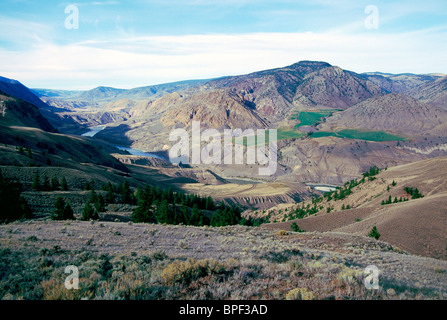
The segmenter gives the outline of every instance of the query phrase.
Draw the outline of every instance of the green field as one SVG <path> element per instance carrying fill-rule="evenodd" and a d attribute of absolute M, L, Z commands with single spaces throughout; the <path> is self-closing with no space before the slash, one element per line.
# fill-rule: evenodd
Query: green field
<path fill-rule="evenodd" d="M 315 132 L 309 136 L 313 138 L 333 136 L 334 137 L 353 139 L 358 139 L 363 140 L 380 142 L 381 141 L 403 141 L 407 140 L 403 137 L 391 134 L 381 131 L 370 131 L 351 129 L 345 129 L 335 132 L 329 132 L 321 131 Z"/>
<path fill-rule="evenodd" d="M 307 134 L 303 132 L 292 129 L 280 128 L 281 129 L 277 129 L 277 141 L 291 139 L 297 138 L 298 139 L 305 137 Z M 265 140 L 266 146 L 269 142 L 269 132 L 267 129 L 265 132 Z M 245 137 L 243 140 L 243 145 L 247 147 L 247 140 Z M 263 142 L 261 141 L 257 141 L 257 136 L 255 136 L 256 144 L 257 145 L 261 144 Z M 236 143 L 236 139 L 233 138 L 233 143 Z M 248 146 L 252 146 L 252 143 L 248 143 Z"/>
<path fill-rule="evenodd" d="M 311 111 L 313 112 L 304 111 L 300 112 L 291 117 L 292 120 L 296 120 L 296 119 L 300 121 L 296 126 L 295 124 L 295 128 L 302 126 L 310 126 L 315 124 L 319 122 L 321 119 L 331 115 L 335 111 L 333 110 L 321 110 L 319 111 Z"/>

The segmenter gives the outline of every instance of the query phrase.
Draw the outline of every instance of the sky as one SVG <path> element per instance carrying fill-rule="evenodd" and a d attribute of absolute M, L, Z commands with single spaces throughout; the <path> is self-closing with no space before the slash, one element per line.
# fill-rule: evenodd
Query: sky
<path fill-rule="evenodd" d="M 86 90 L 99 86 L 129 88 L 192 79 L 206 79 L 246 73 L 285 66 L 304 60 L 323 61 L 357 73 L 377 71 L 391 73 L 447 73 L 447 0 L 406 1 L 346 0 L 335 1 L 323 0 L 312 1 L 292 0 L 267 1 L 263 0 L 106 0 L 67 2 L 61 1 L 1 0 L 0 5 L 0 76 L 16 79 L 31 88 Z"/>

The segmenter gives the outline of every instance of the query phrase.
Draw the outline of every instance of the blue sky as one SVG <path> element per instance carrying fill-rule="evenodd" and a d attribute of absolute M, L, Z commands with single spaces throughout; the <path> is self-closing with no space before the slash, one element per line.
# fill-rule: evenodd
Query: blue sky
<path fill-rule="evenodd" d="M 355 72 L 378 71 L 396 73 L 408 72 L 417 73 L 447 73 L 447 0 L 407 1 L 380 1 L 370 0 L 336 1 L 322 0 L 316 1 L 212 0 L 135 0 L 131 1 L 109 0 L 67 2 L 59 1 L 3 0 L 0 4 L 0 75 L 16 79 L 32 88 L 89 89 L 100 85 L 127 88 L 188 79 L 200 79 L 239 74 L 288 65 L 301 60 L 321 60 Z M 64 12 L 70 4 L 79 12 L 78 29 L 67 29 L 66 21 L 74 11 Z"/>

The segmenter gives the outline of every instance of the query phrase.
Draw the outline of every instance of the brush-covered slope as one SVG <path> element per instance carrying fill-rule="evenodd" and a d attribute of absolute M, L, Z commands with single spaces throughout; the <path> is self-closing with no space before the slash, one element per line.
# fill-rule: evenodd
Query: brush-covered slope
<path fill-rule="evenodd" d="M 37 107 L 42 115 L 46 118 L 53 128 L 60 132 L 74 131 L 79 130 L 81 126 L 70 117 L 65 115 L 59 115 L 59 113 L 68 111 L 66 108 L 57 106 L 50 106 L 37 97 L 35 93 L 18 81 L 2 77 L 0 77 L 0 91 L 10 96 L 27 102 Z"/>
<path fill-rule="evenodd" d="M 429 83 L 438 79 L 446 75 L 441 74 L 410 74 L 412 73 L 395 74 L 376 72 L 369 72 L 361 74 L 366 78 L 386 91 L 390 93 L 403 93 L 416 87 Z"/>
<path fill-rule="evenodd" d="M 299 107 L 320 106 L 344 109 L 353 105 L 358 102 L 384 92 L 380 88 L 360 75 L 323 62 L 311 61 L 302 61 L 287 67 L 257 72 L 248 75 L 229 77 L 211 81 L 205 86 L 212 88 L 227 88 L 261 113 L 268 115 L 283 115 L 292 107 Z"/>
<path fill-rule="evenodd" d="M 436 80 L 419 86 L 413 89 L 408 91 L 407 94 L 423 102 L 429 103 L 447 110 L 447 76 L 442 77 Z"/>
<path fill-rule="evenodd" d="M 0 126 L 18 126 L 33 127 L 41 129 L 45 131 L 56 132 L 56 131 L 47 120 L 48 119 L 44 118 L 37 107 L 25 101 L 8 96 L 0 94 Z"/>
<path fill-rule="evenodd" d="M 312 215 L 306 218 L 286 222 L 265 225 L 269 228 L 290 228 L 291 222 L 296 222 L 300 228 L 306 231 L 334 231 L 353 234 L 367 235 L 375 225 L 380 233 L 380 240 L 396 245 L 404 250 L 415 254 L 443 259 L 447 259 L 446 245 L 447 241 L 447 170 L 447 157 L 441 157 L 389 168 L 380 172 L 373 181 L 368 181 L 353 188 L 351 193 L 342 200 L 321 201 L 318 205 L 324 207 L 316 215 Z M 406 187 L 417 188 L 424 197 L 415 199 L 403 189 Z M 387 204 L 381 204 L 391 198 L 393 203 Z M 400 197 L 410 199 L 400 202 Z M 331 212 L 327 213 L 328 206 L 332 208 Z M 347 206 L 351 209 L 344 210 Z M 397 202 L 393 202 L 397 197 Z"/>
<path fill-rule="evenodd" d="M 9 79 L 4 77 L 0 77 L 0 91 L 10 96 L 23 100 L 40 108 L 49 107 L 43 102 L 31 91 L 25 86 L 17 80 Z"/>
<path fill-rule="evenodd" d="M 0 143 L 10 146 L 13 145 L 31 149 L 31 153 L 37 153 L 41 159 L 41 155 L 51 155 L 53 159 L 52 164 L 71 167 L 79 163 L 89 163 L 118 169 L 124 172 L 129 171 L 123 164 L 109 154 L 111 150 L 107 150 L 107 145 L 101 146 L 87 138 L 48 132 L 34 127 L 12 126 L 0 126 Z M 0 157 L 1 163 L 7 165 L 14 165 L 16 162 L 22 166 L 27 166 L 31 163 L 33 163 L 34 157 L 29 157 L 23 156 L 19 153 L 6 153 L 1 152 Z M 21 156 L 21 159 L 16 158 Z"/>
<path fill-rule="evenodd" d="M 423 103 L 413 98 L 400 94 L 393 93 L 382 96 L 378 96 L 365 100 L 342 112 L 329 117 L 324 124 L 319 127 L 323 130 L 342 128 L 351 128 L 384 131 L 400 134 L 406 136 L 426 134 L 438 134 L 446 132 L 447 112 L 444 110 L 429 104 Z"/>

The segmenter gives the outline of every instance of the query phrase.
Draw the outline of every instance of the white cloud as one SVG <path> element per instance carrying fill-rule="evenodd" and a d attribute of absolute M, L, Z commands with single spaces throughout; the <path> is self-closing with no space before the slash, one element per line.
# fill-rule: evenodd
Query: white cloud
<path fill-rule="evenodd" d="M 265 69 L 285 66 L 301 60 L 321 60 L 355 72 L 378 71 L 397 73 L 404 72 L 422 73 L 437 72 L 447 73 L 444 65 L 446 46 L 444 39 L 445 28 L 440 30 L 420 31 L 412 33 L 389 35 L 382 35 L 374 32 L 355 35 L 332 33 L 317 34 L 313 33 L 257 33 L 234 35 L 217 34 L 212 35 L 161 36 L 128 38 L 105 42 L 88 41 L 69 45 L 59 45 L 44 43 L 27 51 L 13 52 L 0 49 L 0 65 L 1 75 L 17 79 L 32 87 L 39 87 L 73 89 L 87 89 L 102 85 L 126 88 L 180 80 L 207 78 L 248 73 Z"/>

